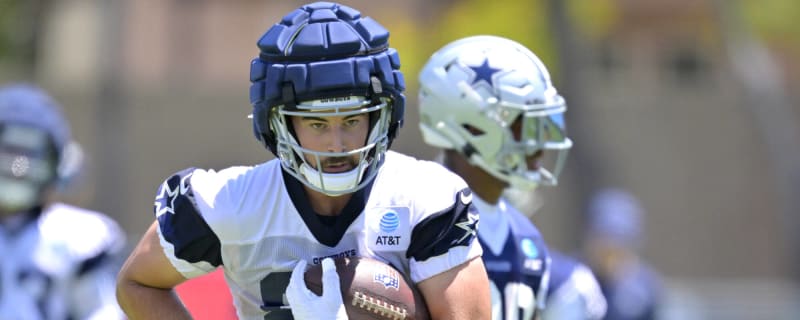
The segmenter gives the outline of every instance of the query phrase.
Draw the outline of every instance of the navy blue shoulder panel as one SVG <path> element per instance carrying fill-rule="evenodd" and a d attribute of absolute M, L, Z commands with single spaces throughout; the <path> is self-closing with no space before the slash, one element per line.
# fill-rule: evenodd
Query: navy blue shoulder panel
<path fill-rule="evenodd" d="M 222 265 L 220 240 L 204 219 L 197 208 L 191 184 L 189 182 L 195 168 L 188 168 L 172 175 L 160 186 L 154 204 L 154 212 L 158 221 L 160 230 L 165 240 L 173 245 L 176 257 L 194 264 L 203 261 L 207 262 L 214 266 Z"/>
<path fill-rule="evenodd" d="M 471 192 L 470 188 L 465 188 L 456 194 L 453 206 L 429 216 L 415 226 L 412 231 L 410 245 L 405 256 L 409 258 L 413 257 L 418 261 L 424 261 L 428 259 L 445 253 L 455 246 L 469 246 L 475 239 L 477 235 L 478 213 L 471 201 Z"/>

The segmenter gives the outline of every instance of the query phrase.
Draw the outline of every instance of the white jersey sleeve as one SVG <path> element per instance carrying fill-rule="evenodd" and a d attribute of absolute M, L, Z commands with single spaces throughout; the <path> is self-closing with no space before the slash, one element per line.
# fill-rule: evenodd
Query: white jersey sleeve
<path fill-rule="evenodd" d="M 185 278 L 193 278 L 212 271 L 222 265 L 221 244 L 217 231 L 210 226 L 219 226 L 226 217 L 226 213 L 232 211 L 230 207 L 238 203 L 237 198 L 244 197 L 236 181 L 251 167 L 232 167 L 219 172 L 192 168 L 186 169 L 176 173 L 164 181 L 158 190 L 153 208 L 159 225 L 158 231 L 161 243 L 170 262 Z"/>
<path fill-rule="evenodd" d="M 418 282 L 455 267 L 481 255 L 483 250 L 477 240 L 478 213 L 472 204 L 472 192 L 461 178 L 435 162 L 418 160 L 395 152 L 388 152 L 386 161 L 373 187 L 370 207 L 406 207 L 410 209 L 412 229 L 406 256 L 409 260 L 410 276 L 413 282 Z"/>

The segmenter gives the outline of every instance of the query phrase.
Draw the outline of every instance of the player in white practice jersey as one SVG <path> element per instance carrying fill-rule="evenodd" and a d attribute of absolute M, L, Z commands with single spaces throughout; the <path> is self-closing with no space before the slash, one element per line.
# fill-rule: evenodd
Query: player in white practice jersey
<path fill-rule="evenodd" d="M 240 319 L 346 319 L 331 257 L 368 256 L 392 264 L 410 277 L 422 293 L 433 319 L 489 319 L 490 300 L 488 278 L 480 257 L 482 250 L 476 239 L 478 216 L 471 204 L 472 194 L 462 179 L 436 164 L 387 151 L 403 120 L 404 84 L 397 51 L 388 47 L 388 32 L 375 21 L 347 6 L 322 1 L 298 8 L 268 30 L 259 41 L 260 55 L 251 62 L 251 102 L 253 106 L 253 128 L 257 139 L 278 158 L 256 166 L 233 167 L 218 171 L 189 168 L 169 177 L 158 190 L 155 202 L 156 221 L 129 258 L 118 277 L 118 299 L 131 319 L 169 318 L 180 319 L 188 316 L 170 289 L 182 281 L 223 268 Z M 301 278 L 307 264 L 323 264 L 323 296 L 310 295 Z"/>
<path fill-rule="evenodd" d="M 118 225 L 108 217 L 99 213 L 49 200 L 57 187 L 64 186 L 77 171 L 81 156 L 78 146 L 71 139 L 69 125 L 60 108 L 52 98 L 40 88 L 29 84 L 12 84 L 0 87 L 0 250 L 4 257 L 0 264 L 0 319 L 122 319 L 122 314 L 114 299 L 114 277 L 117 271 L 116 257 L 124 245 L 124 237 Z"/>
<path fill-rule="evenodd" d="M 484 249 L 483 259 L 491 281 L 493 319 L 533 319 L 541 314 L 548 293 L 549 279 L 555 268 L 573 268 L 568 260 L 560 259 L 551 264 L 550 252 L 535 225 L 504 196 L 503 191 L 510 187 L 530 193 L 537 185 L 555 185 L 572 142 L 566 135 L 563 116 L 566 109 L 565 101 L 557 92 L 544 65 L 530 50 L 508 39 L 492 36 L 473 36 L 454 41 L 433 54 L 420 73 L 420 127 L 425 143 L 443 149 L 443 164 L 465 179 L 474 191 L 474 202 L 481 213 L 480 241 Z M 596 283 L 589 272 L 590 277 L 580 277 L 581 282 Z M 593 318 L 592 313 L 577 311 L 586 318 Z"/>

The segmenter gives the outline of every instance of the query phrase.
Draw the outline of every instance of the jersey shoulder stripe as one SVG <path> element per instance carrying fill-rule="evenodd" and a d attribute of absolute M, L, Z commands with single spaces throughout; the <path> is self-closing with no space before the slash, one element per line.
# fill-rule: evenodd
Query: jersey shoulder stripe
<path fill-rule="evenodd" d="M 181 171 L 166 179 L 157 192 L 154 211 L 159 222 L 159 230 L 164 241 L 173 249 L 166 251 L 168 255 L 192 264 L 199 263 L 219 266 L 223 264 L 222 245 L 226 243 L 243 243 L 259 241 L 263 235 L 269 220 L 270 207 L 287 203 L 288 199 L 280 172 L 280 164 L 276 159 L 257 166 L 242 166 L 232 167 L 219 171 L 190 168 Z M 174 263 L 184 265 L 179 261 Z"/>
<path fill-rule="evenodd" d="M 157 193 L 154 205 L 154 210 L 158 223 L 160 234 L 164 241 L 171 245 L 174 257 L 191 263 L 206 262 L 214 266 L 222 265 L 220 250 L 220 241 L 207 224 L 198 208 L 195 198 L 195 191 L 190 181 L 193 174 L 198 171 L 194 168 L 189 168 L 178 172 L 166 179 L 159 189 Z"/>

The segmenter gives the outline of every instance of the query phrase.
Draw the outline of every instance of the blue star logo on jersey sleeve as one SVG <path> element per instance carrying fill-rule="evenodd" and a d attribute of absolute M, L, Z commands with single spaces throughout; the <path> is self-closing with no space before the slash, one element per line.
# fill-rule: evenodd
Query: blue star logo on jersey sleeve
<path fill-rule="evenodd" d="M 492 84 L 492 76 L 496 73 L 502 69 L 493 68 L 489 66 L 488 59 L 484 59 L 483 63 L 479 66 L 467 66 L 471 69 L 476 73 L 475 77 L 472 83 L 474 85 L 480 81 L 484 81 L 491 86 Z"/>

